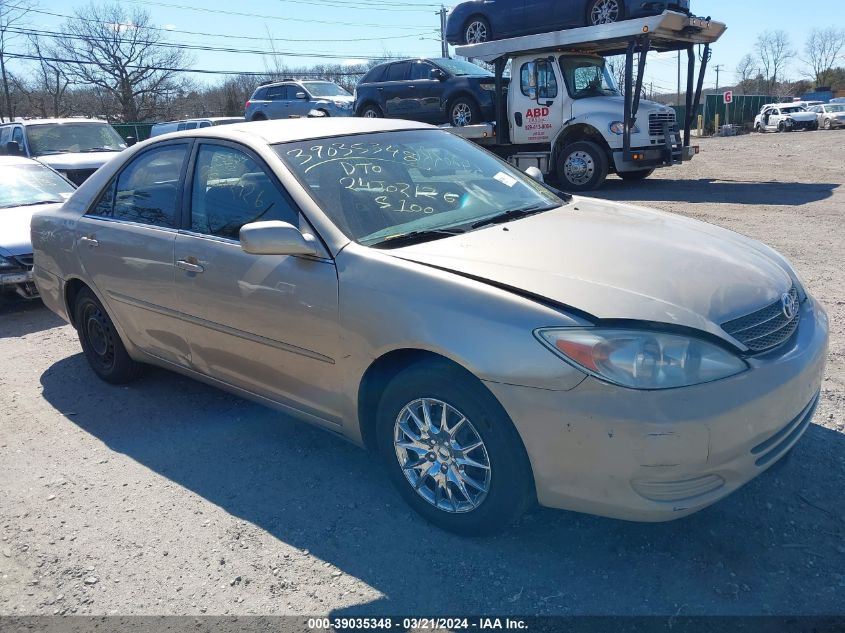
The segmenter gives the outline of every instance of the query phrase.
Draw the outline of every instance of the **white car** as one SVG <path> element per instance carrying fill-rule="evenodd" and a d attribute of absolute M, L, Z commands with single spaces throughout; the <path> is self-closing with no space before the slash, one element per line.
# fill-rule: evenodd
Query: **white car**
<path fill-rule="evenodd" d="M 813 112 L 809 112 L 802 107 L 791 103 L 773 104 L 764 108 L 755 118 L 754 127 L 755 132 L 766 132 L 770 131 L 783 132 L 802 130 L 817 130 L 819 126 L 817 115 Z"/>
<path fill-rule="evenodd" d="M 817 105 L 808 110 L 817 116 L 818 125 L 826 130 L 845 127 L 845 103 L 832 103 Z"/>
<path fill-rule="evenodd" d="M 33 279 L 33 251 L 30 235 L 30 224 L 33 214 L 38 211 L 57 209 L 75 191 L 75 186 L 54 170 L 34 160 L 17 156 L 0 156 L 0 295 L 17 295 L 26 299 L 35 299 L 38 295 Z"/>

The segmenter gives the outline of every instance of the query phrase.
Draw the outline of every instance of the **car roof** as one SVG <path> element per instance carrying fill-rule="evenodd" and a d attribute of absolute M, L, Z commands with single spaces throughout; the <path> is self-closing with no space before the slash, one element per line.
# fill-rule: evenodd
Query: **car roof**
<path fill-rule="evenodd" d="M 419 129 L 438 129 L 431 125 L 397 119 L 373 119 L 353 117 L 318 117 L 312 118 L 286 119 L 254 122 L 247 122 L 171 133 L 155 137 L 156 141 L 173 138 L 194 137 L 226 139 L 244 142 L 259 140 L 270 144 L 348 135 Z"/>
<path fill-rule="evenodd" d="M 102 124 L 107 124 L 108 122 L 100 119 L 78 118 L 46 118 L 42 119 L 29 119 L 11 122 L 3 125 L 7 125 L 13 123 L 25 126 L 30 125 L 53 124 L 66 124 L 70 123 L 83 124 L 91 123 Z"/>
<path fill-rule="evenodd" d="M 41 163 L 35 160 L 28 158 L 20 156 L 16 156 L 0 155 L 0 167 L 30 164 L 34 164 L 41 165 Z"/>

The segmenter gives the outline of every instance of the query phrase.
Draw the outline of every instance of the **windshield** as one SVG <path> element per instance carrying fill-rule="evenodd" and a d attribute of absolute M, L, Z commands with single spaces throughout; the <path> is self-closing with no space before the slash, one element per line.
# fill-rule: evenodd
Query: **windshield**
<path fill-rule="evenodd" d="M 127 147 L 123 139 L 108 123 L 64 123 L 60 124 L 44 124 L 30 125 L 26 127 L 26 133 L 31 155 L 39 156 L 57 153 L 70 153 L 100 151 L 120 151 Z"/>
<path fill-rule="evenodd" d="M 471 76 L 492 77 L 493 73 L 479 66 L 470 62 L 459 60 L 443 58 L 439 58 L 433 61 L 442 68 L 451 74 L 457 76 Z"/>
<path fill-rule="evenodd" d="M 307 82 L 303 84 L 314 97 L 329 97 L 342 96 L 346 97 L 351 96 L 350 93 L 340 86 L 331 82 Z"/>
<path fill-rule="evenodd" d="M 350 136 L 275 145 L 277 153 L 309 191 L 330 219 L 351 239 L 368 246 L 386 244 L 390 239 L 414 231 L 461 231 L 474 230 L 473 225 L 509 212 L 537 212 L 561 206 L 564 201 L 538 182 L 469 142 L 445 131 L 433 130 L 414 130 Z"/>
<path fill-rule="evenodd" d="M 16 165 L 5 165 L 0 171 L 0 209 L 52 202 L 63 202 L 73 193 L 74 187 L 51 169 L 39 164 L 20 164 Z"/>
<path fill-rule="evenodd" d="M 612 95 L 618 95 L 619 92 L 611 75 L 608 71 L 603 58 L 587 56 L 560 56 L 560 65 L 569 94 L 574 99 Z"/>
<path fill-rule="evenodd" d="M 781 113 L 790 113 L 803 112 L 807 111 L 802 107 L 799 106 L 795 107 L 787 107 L 781 108 Z"/>

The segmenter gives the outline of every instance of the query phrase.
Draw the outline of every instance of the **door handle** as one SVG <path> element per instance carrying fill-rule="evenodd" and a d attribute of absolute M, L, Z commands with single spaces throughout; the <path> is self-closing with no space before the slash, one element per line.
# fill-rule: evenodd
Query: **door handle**
<path fill-rule="evenodd" d="M 99 241 L 91 237 L 84 236 L 79 239 L 79 243 L 85 244 L 92 248 L 99 246 Z"/>
<path fill-rule="evenodd" d="M 204 272 L 204 268 L 202 265 L 198 264 L 185 260 L 177 260 L 176 264 L 178 268 L 182 269 L 189 272 L 196 273 L 200 273 Z"/>

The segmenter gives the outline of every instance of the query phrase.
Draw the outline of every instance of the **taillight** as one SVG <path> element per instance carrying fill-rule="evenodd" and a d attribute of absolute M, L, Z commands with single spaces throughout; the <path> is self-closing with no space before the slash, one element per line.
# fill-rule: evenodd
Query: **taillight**
<path fill-rule="evenodd" d="M 251 101 L 249 99 L 245 104 L 245 109 L 250 107 L 249 106 L 251 105 Z"/>

